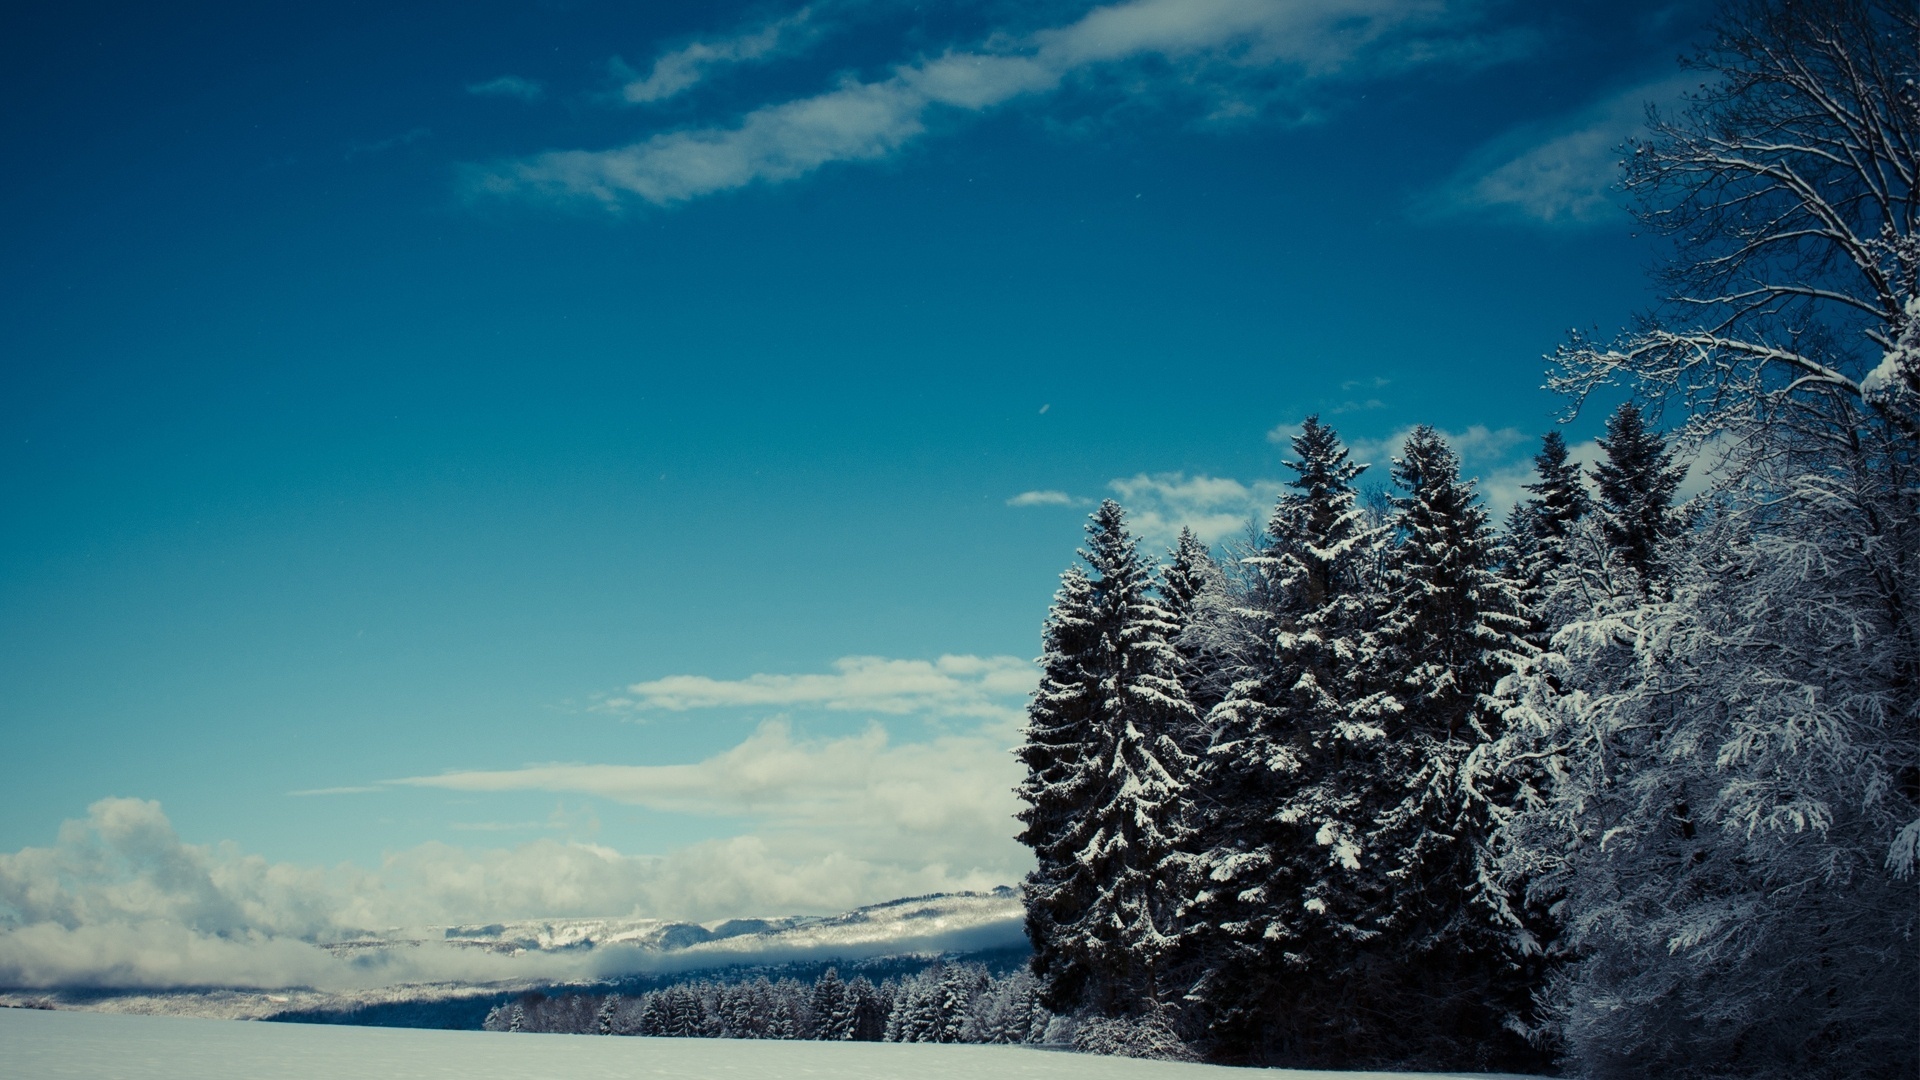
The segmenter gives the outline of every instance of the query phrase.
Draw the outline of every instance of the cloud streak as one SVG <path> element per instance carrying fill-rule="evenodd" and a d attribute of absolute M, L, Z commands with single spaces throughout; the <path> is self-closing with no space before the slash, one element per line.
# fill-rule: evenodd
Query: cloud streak
<path fill-rule="evenodd" d="M 767 721 L 742 743 L 697 763 L 674 765 L 556 763 L 501 770 L 477 770 L 399 779 L 396 784 L 477 793 L 536 791 L 592 796 L 662 811 L 754 819 L 765 834 L 780 836 L 783 848 L 823 856 L 837 850 L 898 862 L 1017 865 L 1021 853 L 1011 842 L 1017 805 L 1011 792 L 1021 773 L 1010 751 L 1017 737 L 1008 724 L 941 736 L 927 742 L 896 743 L 878 723 L 853 736 L 817 739 L 798 738 L 787 721 Z"/>
<path fill-rule="evenodd" d="M 848 79 L 824 93 L 751 109 L 738 123 L 662 133 L 629 145 L 607 150 L 560 150 L 472 171 L 473 190 L 497 196 L 595 200 L 613 207 L 634 200 L 661 207 L 757 183 L 793 180 L 834 162 L 874 160 L 892 154 L 925 132 L 935 112 L 977 113 L 1058 89 L 1071 79 L 1114 65 L 1154 58 L 1176 66 L 1188 77 L 1207 69 L 1274 74 L 1299 87 L 1353 72 L 1404 39 L 1447 30 L 1464 18 L 1446 3 L 1369 0 L 1134 0 L 1094 8 L 1072 23 L 1025 35 L 998 35 L 990 44 L 897 64 L 886 78 Z M 782 23 L 720 45 L 698 43 L 662 58 L 648 76 L 624 88 L 629 101 L 657 101 L 692 86 L 711 64 L 756 58 L 778 47 Z M 1410 64 L 1454 55 L 1432 46 L 1399 51 L 1393 63 Z"/>
<path fill-rule="evenodd" d="M 537 81 L 513 75 L 504 75 L 493 79 L 466 85 L 467 93 L 477 96 L 507 98 L 531 103 L 541 100 L 545 95 L 544 85 Z"/>
<path fill-rule="evenodd" d="M 797 41 L 810 37 L 812 9 L 804 8 L 794 14 L 767 23 L 751 31 L 710 41 L 696 41 L 658 57 L 647 75 L 629 80 L 621 88 L 621 98 L 629 104 L 653 104 L 673 98 L 693 88 L 716 69 L 764 60 L 795 47 Z"/>
<path fill-rule="evenodd" d="M 1476 153 L 1465 168 L 1429 200 L 1430 208 L 1443 214 L 1477 213 L 1504 216 L 1549 226 L 1585 226 L 1611 219 L 1620 214 L 1615 189 L 1621 178 L 1620 156 L 1625 140 L 1643 130 L 1647 105 L 1669 105 L 1698 83 L 1698 77 L 1683 75 L 1644 82 L 1543 127 L 1531 127 L 1496 140 Z"/>
<path fill-rule="evenodd" d="M 1032 662 L 1012 656 L 945 655 L 931 661 L 854 655 L 834 661 L 832 672 L 791 675 L 758 673 L 739 680 L 723 680 L 697 675 L 676 675 L 629 685 L 626 696 L 607 700 L 603 708 L 680 712 L 696 709 L 755 707 L 815 707 L 838 711 L 865 711 L 893 715 L 917 714 L 955 717 L 1006 718 L 1015 702 L 1031 692 L 1038 678 Z"/>
<path fill-rule="evenodd" d="M 1013 507 L 1054 506 L 1074 506 L 1084 504 L 1085 500 L 1077 499 L 1063 491 L 1049 489 L 1025 491 L 1006 500 L 1006 505 Z"/>

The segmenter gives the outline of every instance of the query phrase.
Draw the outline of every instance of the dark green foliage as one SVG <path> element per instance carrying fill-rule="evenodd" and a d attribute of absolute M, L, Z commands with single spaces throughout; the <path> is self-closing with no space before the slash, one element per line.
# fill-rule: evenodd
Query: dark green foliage
<path fill-rule="evenodd" d="M 1301 901 L 1324 860 L 1309 823 L 1287 812 L 1329 756 L 1337 756 L 1352 702 L 1359 696 L 1359 655 L 1374 612 L 1373 577 L 1385 531 L 1369 525 L 1352 483 L 1367 466 L 1353 463 L 1333 430 L 1310 416 L 1291 442 L 1296 458 L 1284 464 L 1297 475 L 1270 518 L 1265 545 L 1247 561 L 1254 578 L 1243 617 L 1257 629 L 1257 644 L 1234 667 L 1231 693 L 1209 714 L 1216 731 L 1204 767 L 1209 807 L 1188 917 L 1193 926 L 1194 997 L 1219 1055 L 1233 1060 L 1265 1060 L 1275 1042 L 1287 1042 L 1297 996 L 1312 993 L 1311 938 Z"/>
<path fill-rule="evenodd" d="M 1021 840 L 1034 849 L 1038 865 L 1027 881 L 1028 930 L 1046 1005 L 1057 1010 L 1083 1004 L 1118 1016 L 1156 1000 L 1178 940 L 1179 879 L 1171 863 L 1185 839 L 1192 760 L 1179 741 L 1196 719 L 1180 678 L 1181 658 L 1168 639 L 1178 629 L 1152 591 L 1154 576 L 1125 527 L 1123 509 L 1108 500 L 1091 515 L 1083 558 L 1094 576 L 1072 568 L 1065 574 L 1046 628 L 1042 681 L 1029 708 L 1028 738 L 1018 752 L 1029 773 L 1017 791 L 1025 803 Z"/>
<path fill-rule="evenodd" d="M 1607 421 L 1607 435 L 1599 440 L 1607 459 L 1595 466 L 1592 474 L 1598 487 L 1602 526 L 1605 537 L 1624 563 L 1632 569 L 1643 593 L 1650 591 L 1665 575 L 1660 550 L 1665 541 L 1678 533 L 1681 525 L 1672 503 L 1686 469 L 1674 464 L 1673 454 L 1659 434 L 1647 428 L 1640 410 L 1631 403 L 1623 403 Z"/>

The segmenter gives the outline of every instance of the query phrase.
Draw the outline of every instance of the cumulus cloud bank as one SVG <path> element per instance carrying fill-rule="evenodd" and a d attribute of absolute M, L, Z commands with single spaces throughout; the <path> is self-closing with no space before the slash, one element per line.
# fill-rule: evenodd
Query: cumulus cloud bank
<path fill-rule="evenodd" d="M 93 804 L 85 820 L 67 822 L 54 846 L 0 854 L 0 988 L 104 987 L 165 989 L 182 987 L 311 988 L 338 991 L 411 983 L 590 978 L 653 967 L 657 959 L 629 949 L 507 955 L 426 940 L 407 947 L 329 951 L 324 945 L 396 926 L 423 927 L 535 917 L 633 915 L 704 919 L 746 914 L 843 910 L 884 897 L 991 887 L 1012 880 L 1016 867 L 956 870 L 937 864 L 899 865 L 864 857 L 858 852 L 794 852 L 755 835 L 691 845 L 663 857 L 629 856 L 595 845 L 546 841 L 476 853 L 435 843 L 388 855 L 375 870 L 349 865 L 325 868 L 273 863 L 227 844 L 207 846 L 182 842 L 156 802 L 112 797 Z"/>
<path fill-rule="evenodd" d="M 1264 524 L 1265 516 L 1282 490 L 1280 480 L 1257 480 L 1248 484 L 1229 478 L 1171 472 L 1114 479 L 1108 485 L 1128 511 L 1130 528 L 1146 542 L 1169 547 L 1183 528 L 1191 529 L 1200 540 L 1210 544 L 1242 531 L 1251 520 Z"/>
<path fill-rule="evenodd" d="M 735 746 L 688 764 L 551 763 L 499 770 L 474 770 L 317 790 L 344 797 L 396 786 L 472 793 L 539 791 L 592 797 L 669 812 L 738 821 L 741 833 L 653 854 L 626 854 L 598 844 L 543 839 L 509 848 L 468 849 L 435 842 L 385 854 L 377 867 L 277 864 L 228 844 L 198 845 L 180 839 L 157 802 L 104 798 L 61 828 L 54 845 L 0 854 L 0 986 L 158 988 L 188 986 L 363 988 L 397 983 L 588 977 L 632 968 L 646 958 L 601 950 L 590 956 L 534 954 L 512 957 L 429 942 L 413 948 L 329 952 L 323 945 L 390 928 L 556 917 L 633 916 L 695 921 L 754 915 L 834 912 L 900 896 L 990 888 L 1017 881 L 1031 858 L 1013 839 L 1019 704 L 1038 681 L 1032 663 L 1017 658 L 947 655 L 931 661 L 848 656 L 823 673 L 721 679 L 677 675 L 632 685 L 621 708 L 674 712 L 725 707 L 809 707 L 928 718 L 936 728 L 930 740 L 900 742 L 877 717 L 856 735 L 811 739 L 776 717 Z"/>
<path fill-rule="evenodd" d="M 1225 72 L 1225 83 L 1255 72 L 1260 79 L 1298 89 L 1372 66 L 1400 66 L 1459 58 L 1472 49 L 1461 35 L 1464 7 L 1435 0 L 1132 0 L 1093 8 L 1074 22 L 1025 34 L 1000 33 L 982 44 L 896 64 L 884 79 L 847 78 L 825 93 L 756 107 L 735 123 L 665 132 L 617 149 L 554 151 L 474 171 L 474 189 L 497 195 L 595 199 L 614 206 L 633 198 L 660 207 L 759 182 L 789 181 L 832 163 L 887 157 L 926 131 L 935 112 L 976 113 L 1059 89 L 1070 80 L 1116 65 L 1152 59 L 1177 70 L 1176 83 L 1193 85 L 1201 72 Z M 656 101 L 691 87 L 710 65 L 754 59 L 773 51 L 802 14 L 754 33 L 717 43 L 697 43 L 660 59 L 648 76 L 629 83 L 623 91 L 629 101 Z M 1215 110 L 1223 116 L 1254 109 L 1248 102 L 1234 98 Z"/>

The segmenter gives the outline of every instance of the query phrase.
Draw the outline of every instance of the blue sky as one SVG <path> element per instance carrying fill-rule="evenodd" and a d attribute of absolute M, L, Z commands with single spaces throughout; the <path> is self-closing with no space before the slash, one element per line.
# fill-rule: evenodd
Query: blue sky
<path fill-rule="evenodd" d="M 6 739 L 0 851 L 47 854 L 82 892 L 81 849 L 105 844 L 141 875 L 137 833 L 215 867 L 327 868 L 334 904 L 370 890 L 392 901 L 364 919 L 502 916 L 616 904 L 702 918 L 1012 880 L 1009 745 L 1048 598 L 1091 500 L 1120 494 L 1155 544 L 1185 521 L 1222 535 L 1270 498 L 1287 426 L 1318 410 L 1382 469 L 1394 434 L 1419 421 L 1454 432 L 1493 501 L 1510 499 L 1534 440 L 1554 419 L 1539 359 L 1572 327 L 1616 328 L 1651 300 L 1643 270 L 1656 254 L 1611 201 L 1613 152 L 1649 100 L 1670 100 L 1699 5 L 1352 0 L 1124 0 L 1118 3 L 615 4 L 584 1 L 394 5 L 46 5 L 5 15 L 0 332 L 0 720 Z M 572 893 L 460 890 L 537 865 L 571 866 Z"/>

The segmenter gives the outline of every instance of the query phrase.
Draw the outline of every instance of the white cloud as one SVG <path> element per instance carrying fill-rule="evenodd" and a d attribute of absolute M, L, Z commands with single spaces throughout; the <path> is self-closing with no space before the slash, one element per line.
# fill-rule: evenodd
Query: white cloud
<path fill-rule="evenodd" d="M 623 100 L 636 104 L 654 103 L 674 97 L 697 85 L 713 68 L 762 60 L 790 49 L 811 29 L 812 10 L 804 8 L 794 14 L 766 23 L 750 31 L 715 40 L 697 41 L 660 56 L 646 76 L 630 80 L 620 89 Z"/>
<path fill-rule="evenodd" d="M 1016 495 L 1006 501 L 1006 505 L 1013 507 L 1048 506 L 1068 506 L 1083 505 L 1085 501 L 1058 490 L 1031 490 Z"/>
<path fill-rule="evenodd" d="M 348 161 L 361 156 L 380 153 L 411 145 L 432 136 L 431 130 L 424 127 L 416 127 L 398 135 L 370 143 L 356 143 L 347 147 L 344 156 Z"/>
<path fill-rule="evenodd" d="M 757 180 L 792 180 L 829 162 L 880 158 L 923 130 L 924 98 L 895 82 L 872 84 L 850 82 L 827 94 L 755 110 L 736 128 L 673 132 L 613 151 L 551 151 L 478 176 L 479 189 L 501 195 L 529 191 L 567 197 L 590 197 L 612 204 L 630 195 L 660 206 L 742 186 Z"/>
<path fill-rule="evenodd" d="M 1514 448 L 1530 439 L 1526 433 L 1514 427 L 1491 428 L 1477 423 L 1459 432 L 1439 430 L 1440 435 L 1464 462 L 1484 462 L 1505 459 Z M 1374 462 L 1383 467 L 1400 452 L 1406 440 L 1414 430 L 1414 425 L 1408 425 L 1386 437 L 1377 439 L 1357 438 L 1348 442 L 1355 460 Z"/>
<path fill-rule="evenodd" d="M 1618 213 L 1614 189 L 1620 178 L 1620 151 L 1626 139 L 1644 130 L 1646 104 L 1668 105 L 1699 82 L 1697 76 L 1666 77 L 1637 85 L 1545 127 L 1532 127 L 1498 139 L 1474 155 L 1470 162 L 1432 201 L 1443 212 L 1495 212 L 1549 225 L 1584 225 L 1608 219 Z"/>
<path fill-rule="evenodd" d="M 1037 672 L 1031 661 L 1009 656 L 944 655 L 933 661 L 851 655 L 833 662 L 833 672 L 793 675 L 757 674 L 736 680 L 721 680 L 699 675 L 675 675 L 630 685 L 626 696 L 605 702 L 606 708 L 675 711 L 708 708 L 813 706 L 832 710 L 1002 719 L 1017 712 L 1017 704 L 1037 685 Z"/>
<path fill-rule="evenodd" d="M 1525 494 L 1521 485 L 1532 481 L 1531 449 L 1533 437 L 1514 427 L 1491 428 L 1476 424 L 1457 432 L 1441 430 L 1440 434 L 1460 457 L 1463 476 L 1478 480 L 1477 490 L 1489 507 L 1499 516 Z M 1377 439 L 1359 438 L 1349 442 L 1352 460 L 1371 464 L 1375 471 L 1370 478 L 1385 484 L 1392 459 L 1398 455 L 1413 427 L 1409 425 L 1384 438 Z"/>
<path fill-rule="evenodd" d="M 951 655 L 928 661 L 848 656 L 826 673 L 752 676 L 734 681 L 682 675 L 633 685 L 623 707 L 674 711 L 726 707 L 813 707 L 944 719 L 932 739 L 900 742 L 877 720 L 857 735 L 805 738 L 783 720 L 769 720 L 736 746 L 687 764 L 571 763 L 400 778 L 378 786 L 486 794 L 531 791 L 600 799 L 672 813 L 737 820 L 738 834 L 654 854 L 625 854 L 599 844 L 544 838 L 510 847 L 471 850 L 435 842 L 387 854 L 377 867 L 275 864 L 226 844 L 207 846 L 183 842 L 157 803 L 123 798 L 100 799 L 82 821 L 67 822 L 54 845 L 0 854 L 0 985 L 155 987 L 198 985 L 347 989 L 416 981 L 592 977 L 637 959 L 610 954 L 509 957 L 434 945 L 337 957 L 318 946 L 370 930 L 535 918 L 627 915 L 686 920 L 842 910 L 895 897 L 1009 885 L 1030 869 L 1031 855 L 1015 841 L 1019 704 L 1038 682 L 1034 664 L 1014 657 Z M 562 803 L 546 822 L 453 822 L 458 832 L 567 828 L 595 811 Z M 377 790 L 364 787 L 311 789 L 311 795 Z"/>
<path fill-rule="evenodd" d="M 510 98 L 530 103 L 541 100 L 545 94 L 544 86 L 538 81 L 512 75 L 505 75 L 483 82 L 469 84 L 465 87 L 468 93 L 478 96 Z"/>
<path fill-rule="evenodd" d="M 1185 525 L 1209 543 L 1241 531 L 1249 522 L 1264 526 L 1266 517 L 1287 486 L 1283 479 L 1259 479 L 1244 483 L 1235 479 L 1167 473 L 1113 480 L 1109 485 L 1129 510 L 1129 520 L 1137 535 L 1165 544 Z M 1461 457 L 1464 476 L 1478 479 L 1478 492 L 1498 515 L 1526 494 L 1521 486 L 1532 481 L 1532 437 L 1517 428 L 1473 425 L 1459 432 L 1439 432 Z M 1383 438 L 1358 438 L 1346 440 L 1352 462 L 1370 466 L 1360 483 L 1388 485 L 1390 464 L 1413 429 L 1409 425 Z M 1281 423 L 1265 433 L 1270 442 L 1286 447 L 1302 428 L 1300 423 Z"/>
<path fill-rule="evenodd" d="M 1172 472 L 1115 479 L 1108 484 L 1128 511 L 1128 521 L 1133 532 L 1150 543 L 1169 547 L 1183 527 L 1191 530 L 1208 545 L 1244 529 L 1249 521 L 1263 522 L 1282 488 L 1280 482 L 1261 480 L 1246 485 L 1234 479 Z"/>
<path fill-rule="evenodd" d="M 663 133 L 618 149 L 553 151 L 472 173 L 475 190 L 494 194 L 596 199 L 613 206 L 631 198 L 663 206 L 760 182 L 792 180 L 831 162 L 869 160 L 890 154 L 924 131 L 935 106 L 977 112 L 1060 87 L 1068 78 L 1109 65 L 1157 56 L 1192 70 L 1212 66 L 1232 71 L 1259 70 L 1299 86 L 1362 68 L 1367 57 L 1402 38 L 1445 32 L 1466 17 L 1437 0 L 1132 0 L 1095 8 L 1073 23 L 1023 36 L 998 34 L 989 45 L 896 65 L 891 76 L 871 81 L 850 80 L 823 94 L 754 108 L 736 124 Z M 765 55 L 786 32 L 773 26 L 727 43 L 697 44 L 663 58 L 646 78 L 627 85 L 629 100 L 656 100 L 694 84 L 707 64 Z M 1445 48 L 1401 49 L 1395 63 L 1429 62 L 1456 55 Z"/>
<path fill-rule="evenodd" d="M 1266 437 L 1269 442 L 1288 446 L 1292 440 L 1303 432 L 1303 424 L 1297 423 L 1283 423 L 1275 426 L 1266 433 Z"/>
<path fill-rule="evenodd" d="M 387 855 L 377 869 L 273 864 L 228 844 L 205 846 L 182 842 L 156 802 L 107 798 L 91 806 L 86 820 L 67 822 L 53 846 L 0 854 L 0 985 L 16 987 L 304 987 L 342 991 L 409 983 L 591 978 L 650 968 L 653 957 L 620 948 L 507 955 L 422 941 L 413 947 L 329 952 L 325 943 L 357 938 L 370 930 L 577 916 L 631 915 L 686 920 L 843 910 L 889 897 L 986 888 L 1015 881 L 1025 869 L 1023 851 L 1003 836 L 999 861 L 884 860 L 856 848 L 803 847 L 776 836 L 747 835 L 695 844 L 662 856 L 628 856 L 598 845 L 542 840 L 510 848 L 471 851 L 434 842 Z"/>
<path fill-rule="evenodd" d="M 1018 737 L 1010 723 L 942 735 L 928 742 L 895 743 L 883 726 L 874 723 L 858 735 L 819 739 L 797 738 L 787 722 L 772 719 L 736 747 L 702 761 L 683 765 L 545 764 L 505 770 L 469 771 L 400 779 L 394 783 L 467 792 L 539 791 L 593 796 L 652 809 L 708 816 L 732 816 L 756 820 L 763 835 L 778 837 L 783 850 L 821 857 L 839 851 L 896 863 L 1014 866 L 1021 853 L 1011 841 L 1019 767 L 1009 751 Z"/>

